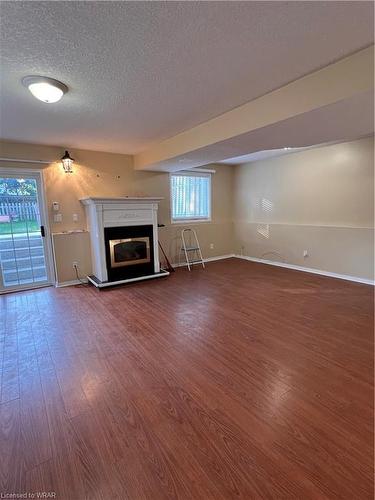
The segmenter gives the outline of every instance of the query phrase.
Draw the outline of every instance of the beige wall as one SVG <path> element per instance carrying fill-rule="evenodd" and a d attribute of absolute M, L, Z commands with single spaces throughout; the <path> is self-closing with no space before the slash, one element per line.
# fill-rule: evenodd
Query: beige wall
<path fill-rule="evenodd" d="M 72 281 L 76 281 L 76 273 L 72 271 L 72 263 L 77 262 L 79 272 L 78 276 L 80 279 L 85 277 L 91 273 L 91 257 L 89 232 L 86 231 L 81 233 L 71 233 L 67 234 L 63 233 L 54 233 L 52 236 L 52 245 L 55 268 L 56 284 L 60 285 Z"/>
<path fill-rule="evenodd" d="M 86 229 L 85 211 L 78 199 L 89 196 L 161 196 L 165 199 L 160 203 L 159 222 L 167 225 L 160 230 L 160 238 L 171 261 L 176 263 L 177 243 L 179 234 L 183 226 L 170 223 L 169 173 L 134 171 L 132 156 L 74 149 L 70 152 L 76 161 L 73 174 L 65 174 L 59 162 L 48 165 L 41 165 L 26 163 L 14 163 L 0 162 L 0 167 L 43 168 L 51 232 L 60 232 L 75 229 Z M 232 187 L 234 171 L 232 167 L 223 165 L 215 165 L 216 173 L 212 177 L 212 222 L 189 226 L 197 229 L 204 257 L 212 257 L 231 253 L 233 249 L 232 196 Z M 88 241 L 83 236 L 73 239 L 69 234 L 59 239 L 57 255 L 60 282 L 74 280 L 75 276 L 70 260 L 82 261 L 82 253 L 87 255 L 87 261 L 81 264 L 82 274 L 86 272 L 89 259 Z M 47 160 L 61 159 L 63 148 L 9 142 L 3 141 L 0 145 L 0 157 Z M 53 223 L 52 201 L 58 201 L 63 218 L 63 223 Z M 58 253 L 65 247 L 68 249 L 66 258 Z M 79 222 L 73 222 L 73 214 L 78 214 Z M 209 248 L 212 243 L 214 248 Z"/>
<path fill-rule="evenodd" d="M 288 263 L 373 280 L 374 173 L 374 138 L 366 138 L 357 141 L 318 148 L 235 167 L 234 190 L 234 211 L 236 252 L 249 256 Z M 309 257 L 303 258 L 303 250 L 308 250 Z"/>

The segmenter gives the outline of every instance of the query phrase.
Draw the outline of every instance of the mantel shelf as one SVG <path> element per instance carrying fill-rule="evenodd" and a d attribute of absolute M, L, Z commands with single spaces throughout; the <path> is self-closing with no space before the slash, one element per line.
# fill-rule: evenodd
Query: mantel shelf
<path fill-rule="evenodd" d="M 94 204 L 106 204 L 115 203 L 117 204 L 122 203 L 126 204 L 127 203 L 157 203 L 164 199 L 163 197 L 86 197 L 80 199 L 81 203 L 85 205 Z"/>

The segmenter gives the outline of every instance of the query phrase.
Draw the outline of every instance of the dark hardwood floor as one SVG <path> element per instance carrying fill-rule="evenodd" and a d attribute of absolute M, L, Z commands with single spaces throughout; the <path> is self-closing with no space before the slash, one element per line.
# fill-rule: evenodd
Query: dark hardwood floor
<path fill-rule="evenodd" d="M 56 499 L 193 499 L 278 498 L 291 499 L 373 499 L 373 287 L 234 259 L 208 264 L 206 269 L 179 270 L 168 278 L 100 292 L 91 287 L 50 288 L 1 296 L 0 363 L 2 368 L 0 418 L 0 493 L 56 492 Z"/>

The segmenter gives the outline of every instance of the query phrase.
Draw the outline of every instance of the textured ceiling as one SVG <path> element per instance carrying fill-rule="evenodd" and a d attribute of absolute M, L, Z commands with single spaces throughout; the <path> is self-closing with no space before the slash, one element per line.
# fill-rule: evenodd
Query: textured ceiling
<path fill-rule="evenodd" d="M 39 2 L 0 2 L 1 18 L 1 138 L 7 139 L 115 152 L 135 153 L 158 141 L 174 135 L 242 104 L 373 43 L 373 2 Z M 71 90 L 58 104 L 48 105 L 35 100 L 19 81 L 28 74 L 38 74 L 56 78 L 67 84 Z"/>

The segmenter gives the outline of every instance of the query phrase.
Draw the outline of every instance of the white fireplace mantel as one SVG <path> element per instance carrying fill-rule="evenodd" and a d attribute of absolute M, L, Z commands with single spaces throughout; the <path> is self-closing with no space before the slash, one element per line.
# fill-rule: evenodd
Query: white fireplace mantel
<path fill-rule="evenodd" d="M 158 251 L 158 238 L 157 217 L 158 203 L 164 198 L 156 197 L 118 197 L 114 198 L 96 197 L 88 197 L 80 200 L 85 207 L 90 235 L 93 270 L 94 277 L 99 284 L 106 285 L 116 284 L 108 282 L 108 277 L 105 253 L 104 228 L 109 227 L 148 225 L 153 225 L 154 274 L 149 277 L 157 277 L 160 273 L 160 267 Z M 138 278 L 134 278 L 131 280 L 123 280 L 124 282 L 137 280 Z M 145 277 L 140 277 L 139 279 L 145 279 Z"/>

